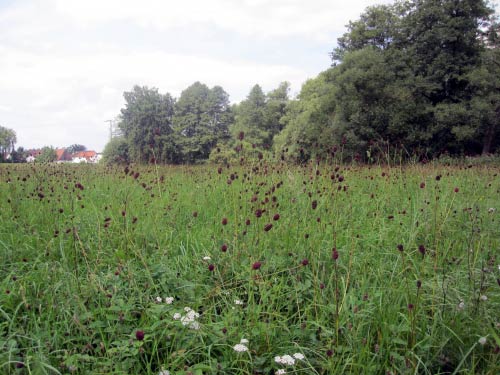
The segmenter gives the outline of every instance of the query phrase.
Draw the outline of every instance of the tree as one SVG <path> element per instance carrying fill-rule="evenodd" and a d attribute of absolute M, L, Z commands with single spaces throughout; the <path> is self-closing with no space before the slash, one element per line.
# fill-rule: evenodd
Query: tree
<path fill-rule="evenodd" d="M 289 98 L 290 82 L 282 82 L 277 89 L 271 91 L 267 94 L 266 107 L 264 112 L 266 125 L 266 129 L 268 133 L 268 137 L 264 140 L 264 144 L 272 145 L 274 136 L 278 134 L 283 128 L 282 119 L 286 113 L 287 105 L 289 102 Z"/>
<path fill-rule="evenodd" d="M 49 146 L 44 146 L 46 147 L 43 147 L 39 156 L 37 157 L 36 162 L 47 163 L 56 161 L 57 158 L 56 151 L 53 147 Z"/>
<path fill-rule="evenodd" d="M 175 144 L 172 138 L 173 131 L 172 124 L 172 119 L 174 111 L 174 100 L 169 93 L 164 95 L 160 94 L 156 88 L 134 86 L 132 91 L 123 93 L 126 103 L 125 108 L 121 110 L 121 119 L 119 127 L 128 143 L 128 149 L 130 161 L 141 163 L 146 163 L 154 158 L 157 162 L 175 162 L 177 159 L 177 152 L 175 148 Z"/>
<path fill-rule="evenodd" d="M 301 91 L 296 100 L 293 100 L 288 103 L 285 113 L 280 122 L 283 124 L 284 128 L 274 139 L 274 149 L 276 153 L 281 153 L 285 154 L 286 151 L 295 158 L 302 160 L 306 160 L 314 156 L 326 157 L 335 142 L 332 134 L 333 117 L 335 109 L 334 90 L 335 88 L 329 80 L 330 71 L 326 71 L 319 74 L 316 78 L 308 80 L 302 87 Z"/>
<path fill-rule="evenodd" d="M 17 140 L 16 134 L 14 130 L 1 126 L 0 127 L 0 156 L 2 160 L 6 159 L 8 154 L 14 151 L 15 144 Z"/>
<path fill-rule="evenodd" d="M 236 140 L 239 134 L 243 134 L 246 141 L 252 144 L 269 146 L 270 145 L 265 143 L 268 142 L 271 134 L 267 128 L 266 115 L 265 117 L 266 105 L 266 97 L 260 86 L 257 83 L 251 90 L 245 100 L 235 107 L 235 122 L 231 129 L 231 133 Z"/>
<path fill-rule="evenodd" d="M 372 138 L 385 140 L 384 142 L 403 146 L 415 152 L 436 155 L 443 152 L 457 153 L 477 149 L 471 138 L 482 134 L 488 134 L 485 139 L 491 139 L 496 131 L 479 131 L 481 124 L 487 123 L 486 119 L 478 120 L 478 114 L 485 111 L 478 105 L 485 102 L 476 95 L 482 90 L 472 80 L 481 81 L 479 72 L 473 73 L 480 62 L 483 48 L 480 42 L 481 28 L 488 21 L 491 10 L 483 0 L 417 0 L 400 2 L 390 6 L 380 6 L 368 8 L 357 21 L 349 23 L 348 32 L 338 39 L 338 46 L 332 54 L 333 61 L 341 63 L 334 70 L 334 82 L 338 87 L 335 132 L 352 141 L 352 147 L 363 151 Z M 484 129 L 494 130 L 495 126 L 483 126 Z"/>
<path fill-rule="evenodd" d="M 470 74 L 468 78 L 470 82 L 471 88 L 474 94 L 470 102 L 470 111 L 472 114 L 472 119 L 471 123 L 458 125 L 453 129 L 457 136 L 475 144 L 480 149 L 482 154 L 487 154 L 491 152 L 500 145 L 500 31 L 500 24 L 494 21 L 488 31 L 485 43 L 486 47 L 482 55 L 481 62 Z"/>
<path fill-rule="evenodd" d="M 182 161 L 191 163 L 200 160 L 207 159 L 212 148 L 220 141 L 225 140 L 228 136 L 228 127 L 232 120 L 232 116 L 230 107 L 228 94 L 219 86 L 209 89 L 206 85 L 199 82 L 195 82 L 181 93 L 181 95 L 175 105 L 175 114 L 173 118 L 173 127 L 175 131 L 175 139 L 182 157 Z"/>
<path fill-rule="evenodd" d="M 401 20 L 406 8 L 405 4 L 399 3 L 392 5 L 380 5 L 369 7 L 361 14 L 359 20 L 349 22 L 347 26 L 348 30 L 344 35 L 337 40 L 337 46 L 331 54 L 332 60 L 336 62 L 342 61 L 346 53 L 362 49 L 369 46 L 379 49 L 384 50 L 394 46 L 398 46 L 402 43 L 401 26 Z"/>
<path fill-rule="evenodd" d="M 26 151 L 23 147 L 18 147 L 16 150 L 11 153 L 11 161 L 14 163 L 25 163 L 28 155 Z"/>
<path fill-rule="evenodd" d="M 128 143 L 124 137 L 115 137 L 110 140 L 105 146 L 103 151 L 103 155 L 102 162 L 106 164 L 126 164 L 129 162 L 128 147 L 129 149 Z"/>
<path fill-rule="evenodd" d="M 87 150 L 86 146 L 79 144 L 73 144 L 66 149 L 69 154 L 71 155 L 77 152 L 85 151 Z"/>

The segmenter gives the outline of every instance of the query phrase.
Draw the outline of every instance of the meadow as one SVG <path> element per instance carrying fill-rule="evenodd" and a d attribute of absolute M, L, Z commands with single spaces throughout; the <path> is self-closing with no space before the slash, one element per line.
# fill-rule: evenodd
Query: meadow
<path fill-rule="evenodd" d="M 311 164 L 296 166 L 258 161 L 247 166 L 144 166 L 112 167 L 81 165 L 0 165 L 0 374 L 307 374 L 500 374 L 500 167 L 459 165 L 368 166 Z"/>

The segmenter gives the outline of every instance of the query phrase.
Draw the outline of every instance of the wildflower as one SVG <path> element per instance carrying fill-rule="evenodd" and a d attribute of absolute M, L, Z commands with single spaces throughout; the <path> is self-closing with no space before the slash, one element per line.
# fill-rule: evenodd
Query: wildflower
<path fill-rule="evenodd" d="M 165 303 L 168 304 L 172 304 L 174 300 L 174 297 L 166 297 L 165 299 Z"/>
<path fill-rule="evenodd" d="M 282 375 L 286 374 L 286 370 L 284 369 L 278 369 L 275 373 L 275 375 Z"/>
<path fill-rule="evenodd" d="M 465 303 L 463 301 L 459 301 L 461 302 L 457 305 L 457 308 L 459 311 L 464 310 L 465 306 Z"/>
<path fill-rule="evenodd" d="M 422 284 L 421 280 L 417 280 L 416 285 L 418 289 L 420 289 L 422 285 Z"/>
<path fill-rule="evenodd" d="M 336 261 L 339 257 L 339 253 L 337 249 L 335 248 L 333 248 L 332 253 L 332 259 Z"/>
<path fill-rule="evenodd" d="M 248 351 L 248 347 L 246 345 L 239 343 L 241 344 L 237 344 L 233 346 L 233 349 L 237 352 L 244 352 Z"/>
<path fill-rule="evenodd" d="M 293 356 L 295 359 L 300 360 L 304 360 L 305 358 L 305 356 L 301 353 L 294 353 Z"/>
<path fill-rule="evenodd" d="M 488 213 L 492 213 L 495 212 L 496 209 L 494 208 L 488 208 Z"/>
<path fill-rule="evenodd" d="M 221 247 L 221 251 L 224 252 L 226 252 L 228 247 L 227 244 L 223 244 Z"/>
<path fill-rule="evenodd" d="M 418 249 L 419 251 L 422 255 L 423 256 L 425 256 L 426 250 L 425 246 L 423 245 L 419 245 Z"/>
<path fill-rule="evenodd" d="M 228 219 L 227 218 L 223 218 L 222 221 L 222 225 L 227 225 L 228 221 Z"/>
<path fill-rule="evenodd" d="M 181 319 L 181 315 L 180 313 L 176 313 L 173 315 L 173 319 L 176 320 L 177 320 Z"/>
<path fill-rule="evenodd" d="M 273 225 L 270 223 L 269 223 L 265 225 L 264 228 L 264 229 L 266 232 L 272 229 Z"/>
<path fill-rule="evenodd" d="M 161 303 L 162 301 L 162 299 L 159 295 L 158 297 L 157 295 L 156 300 L 157 303 Z"/>
<path fill-rule="evenodd" d="M 243 302 L 240 300 L 236 299 L 235 301 L 234 299 L 234 303 L 237 305 L 243 305 Z"/>
<path fill-rule="evenodd" d="M 485 345 L 487 341 L 486 337 L 481 337 L 480 339 L 479 337 L 478 343 L 484 346 Z"/>
<path fill-rule="evenodd" d="M 213 264 L 209 264 L 208 269 L 210 272 L 213 272 L 215 268 L 215 265 Z"/>
<path fill-rule="evenodd" d="M 487 301 L 488 297 L 485 295 L 481 295 L 480 298 L 481 301 Z"/>
<path fill-rule="evenodd" d="M 454 190 L 455 193 L 458 193 L 459 192 L 459 188 L 457 187 L 455 187 Z"/>
<path fill-rule="evenodd" d="M 189 326 L 189 328 L 194 330 L 198 330 L 200 329 L 200 325 L 199 322 L 196 321 L 192 322 Z"/>
<path fill-rule="evenodd" d="M 275 362 L 281 364 L 292 366 L 295 364 L 295 359 L 291 356 L 287 354 L 286 355 L 280 356 L 276 356 L 275 358 Z"/>
<path fill-rule="evenodd" d="M 259 270 L 261 267 L 262 263 L 258 261 L 254 263 L 253 262 L 252 269 L 255 270 Z"/>
<path fill-rule="evenodd" d="M 202 258 L 204 259 L 203 260 L 207 261 L 212 259 L 211 258 L 210 256 L 206 256 Z"/>
<path fill-rule="evenodd" d="M 244 338 L 243 337 L 240 341 L 240 344 L 248 344 L 249 342 L 249 340 Z"/>
<path fill-rule="evenodd" d="M 139 342 L 140 341 L 144 340 L 145 335 L 144 331 L 140 330 L 137 330 L 135 333 L 136 338 Z"/>
<path fill-rule="evenodd" d="M 402 244 L 398 244 L 397 247 L 398 251 L 403 252 L 404 249 Z"/>
<path fill-rule="evenodd" d="M 309 263 L 308 259 L 303 259 L 301 262 L 301 263 L 303 266 L 307 266 Z"/>
<path fill-rule="evenodd" d="M 170 372 L 167 370 L 163 370 L 163 369 L 157 374 L 160 375 L 170 375 Z"/>
<path fill-rule="evenodd" d="M 276 221 L 280 219 L 280 215 L 277 213 L 273 216 L 273 220 L 275 220 Z"/>

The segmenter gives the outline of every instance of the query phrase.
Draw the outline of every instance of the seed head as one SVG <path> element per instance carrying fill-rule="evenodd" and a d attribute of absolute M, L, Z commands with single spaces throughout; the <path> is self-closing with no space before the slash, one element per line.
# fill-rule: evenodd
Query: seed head
<path fill-rule="evenodd" d="M 337 261 L 337 260 L 339 257 L 339 253 L 337 249 L 335 248 L 333 248 L 332 253 L 332 259 L 336 261 Z"/>
<path fill-rule="evenodd" d="M 144 340 L 145 334 L 143 330 L 137 330 L 135 333 L 136 338 L 139 342 L 140 341 Z"/>

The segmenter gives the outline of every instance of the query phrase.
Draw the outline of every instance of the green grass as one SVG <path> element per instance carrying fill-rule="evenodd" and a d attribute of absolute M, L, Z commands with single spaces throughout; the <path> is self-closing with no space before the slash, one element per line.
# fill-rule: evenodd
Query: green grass
<path fill-rule="evenodd" d="M 453 374 L 499 374 L 500 284 L 499 167 L 490 166 L 455 166 L 369 167 L 311 165 L 297 167 L 262 162 L 246 167 L 225 167 L 218 173 L 217 166 L 181 167 L 151 167 L 107 168 L 99 166 L 47 165 L 0 165 L 0 374 L 159 374 L 162 369 L 174 374 L 273 374 L 280 369 L 299 374 Z M 173 316 L 177 313 L 185 315 L 185 306 L 198 313 L 196 330 Z M 274 357 L 299 353 L 305 356 L 291 367 L 276 362 Z M 234 346 L 247 338 L 248 351 L 236 352 Z M 156 302 L 157 297 L 176 297 L 172 304 Z M 338 252 L 338 259 L 333 259 L 333 248 Z"/>

